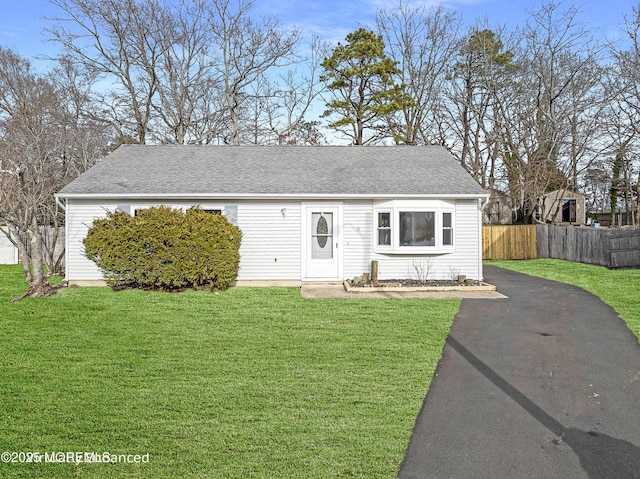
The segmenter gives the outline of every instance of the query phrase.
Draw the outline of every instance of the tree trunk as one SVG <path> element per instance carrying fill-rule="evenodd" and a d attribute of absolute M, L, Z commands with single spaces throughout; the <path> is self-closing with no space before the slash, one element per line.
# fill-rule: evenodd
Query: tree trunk
<path fill-rule="evenodd" d="M 611 218 L 611 226 L 616 226 L 618 206 L 619 190 L 621 179 L 621 169 L 622 171 L 626 146 L 626 142 L 619 147 L 614 160 L 612 172 L 612 178 L 610 192 Z"/>
<path fill-rule="evenodd" d="M 30 268 L 30 264 L 28 255 L 20 253 L 20 262 L 26 279 L 29 285 L 32 281 L 32 276 Z"/>
<path fill-rule="evenodd" d="M 231 144 L 235 146 L 240 145 L 240 124 L 238 110 L 238 102 L 235 93 L 227 92 L 227 104 L 229 109 L 229 113 L 231 122 L 232 131 Z"/>
<path fill-rule="evenodd" d="M 44 271 L 44 260 L 42 238 L 40 234 L 36 215 L 32 216 L 31 227 L 27 232 L 30 244 L 30 250 L 31 276 L 25 296 L 42 297 L 50 295 L 53 290 Z"/>

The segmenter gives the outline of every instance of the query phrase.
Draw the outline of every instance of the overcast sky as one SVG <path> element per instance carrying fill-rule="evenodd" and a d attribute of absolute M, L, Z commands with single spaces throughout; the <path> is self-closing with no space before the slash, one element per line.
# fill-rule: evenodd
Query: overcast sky
<path fill-rule="evenodd" d="M 361 26 L 373 27 L 375 12 L 380 8 L 389 8 L 397 3 L 391 0 L 254 0 L 256 13 L 276 15 L 283 23 L 292 23 L 300 27 L 305 35 L 318 34 L 321 39 L 333 42 L 344 39 L 345 35 Z M 46 42 L 43 29 L 47 23 L 44 17 L 60 14 L 56 8 L 50 5 L 48 0 L 0 0 L 0 46 L 11 48 L 27 58 L 57 52 L 57 45 Z M 459 11 L 466 23 L 471 24 L 478 19 L 488 18 L 491 25 L 505 25 L 510 26 L 523 25 L 529 12 L 539 10 L 541 2 L 536 0 L 449 0 L 443 3 L 448 8 Z M 619 28 L 623 20 L 623 14 L 629 16 L 636 1 L 628 0 L 585 0 L 576 2 L 559 2 L 563 8 L 570 5 L 577 5 L 583 12 L 580 18 L 587 26 L 597 29 L 598 36 L 612 38 L 620 35 Z M 415 0 L 404 0 L 411 5 L 419 5 Z M 423 4 L 430 5 L 439 3 L 423 0 Z"/>

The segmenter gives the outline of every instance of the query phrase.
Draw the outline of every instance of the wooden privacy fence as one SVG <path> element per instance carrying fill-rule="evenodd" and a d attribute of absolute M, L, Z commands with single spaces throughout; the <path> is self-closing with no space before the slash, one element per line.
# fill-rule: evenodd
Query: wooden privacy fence
<path fill-rule="evenodd" d="M 595 228 L 568 226 L 558 226 L 542 224 L 536 226 L 537 232 L 537 243 L 538 257 L 561 259 L 578 262 L 605 266 L 611 268 L 640 267 L 640 228 L 630 229 Z"/>
<path fill-rule="evenodd" d="M 483 259 L 520 259 L 551 258 L 604 266 L 612 268 L 640 267 L 640 228 L 626 229 L 597 228 L 543 224 L 537 225 L 508 225 L 483 227 Z"/>
<path fill-rule="evenodd" d="M 532 259 L 537 258 L 536 231 L 536 225 L 495 225 L 493 226 L 483 226 L 483 258 L 496 260 L 523 259 Z"/>

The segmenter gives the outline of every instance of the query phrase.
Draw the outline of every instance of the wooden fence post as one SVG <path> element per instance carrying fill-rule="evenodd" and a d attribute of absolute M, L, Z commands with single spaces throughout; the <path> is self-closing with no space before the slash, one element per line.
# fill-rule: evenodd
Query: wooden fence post
<path fill-rule="evenodd" d="M 373 283 L 377 283 L 378 279 L 378 261 L 376 260 L 372 260 L 371 263 L 371 280 Z"/>

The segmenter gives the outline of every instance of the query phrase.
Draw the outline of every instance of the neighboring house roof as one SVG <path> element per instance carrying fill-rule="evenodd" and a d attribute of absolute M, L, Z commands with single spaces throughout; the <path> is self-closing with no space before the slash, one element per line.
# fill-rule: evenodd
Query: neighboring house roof
<path fill-rule="evenodd" d="M 443 146 L 395 146 L 391 147 L 337 146 L 271 146 L 123 145 L 62 189 L 58 197 L 232 197 L 236 198 L 249 197 L 403 197 L 415 196 L 426 197 L 487 197 L 485 192 Z"/>
<path fill-rule="evenodd" d="M 586 198 L 586 195 L 580 193 L 565 189 L 561 189 L 559 190 L 555 190 L 548 192 L 543 195 L 543 198 L 548 198 L 552 199 L 561 197 L 562 198 Z"/>

